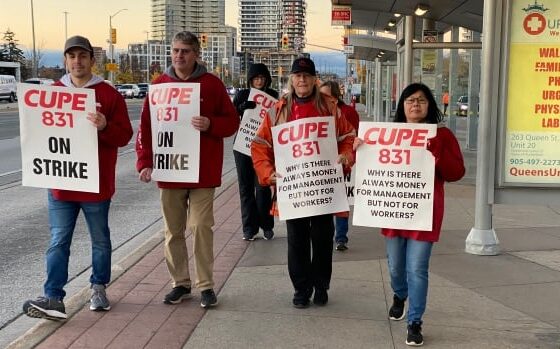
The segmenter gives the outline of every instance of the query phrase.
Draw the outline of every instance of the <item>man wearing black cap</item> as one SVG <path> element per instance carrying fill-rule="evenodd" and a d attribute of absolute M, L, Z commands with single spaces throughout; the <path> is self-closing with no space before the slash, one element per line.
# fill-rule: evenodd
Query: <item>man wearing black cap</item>
<path fill-rule="evenodd" d="M 349 168 L 353 163 L 352 146 L 355 135 L 354 129 L 342 114 L 338 107 L 336 99 L 320 93 L 318 88 L 314 62 L 310 58 L 300 57 L 293 62 L 289 80 L 289 92 L 280 99 L 276 107 L 264 118 L 251 147 L 253 163 L 261 185 L 275 185 L 277 177 L 275 166 L 271 126 L 304 118 L 323 116 L 333 116 L 335 124 L 339 153 L 338 162 Z M 297 308 L 305 308 L 309 306 L 311 297 L 314 291 L 313 301 L 314 305 L 325 305 L 328 301 L 327 289 L 329 289 L 332 270 L 332 259 L 334 227 L 332 214 L 327 214 L 286 220 L 288 244 L 288 264 L 289 274 L 295 290 L 293 301 L 293 306 Z"/>
<path fill-rule="evenodd" d="M 89 88 L 95 91 L 97 111 L 89 114 L 88 119 L 97 128 L 99 172 L 99 193 L 94 193 L 52 189 L 48 190 L 48 203 L 51 238 L 50 244 L 46 253 L 47 279 L 44 285 L 44 295 L 34 300 L 27 300 L 23 306 L 24 313 L 31 317 L 59 320 L 67 318 L 63 299 L 66 293 L 63 289 L 68 280 L 68 267 L 71 241 L 78 214 L 82 210 L 86 220 L 92 243 L 91 303 L 89 308 L 95 311 L 111 309 L 106 294 L 105 289 L 110 280 L 112 251 L 108 221 L 108 216 L 111 199 L 115 191 L 115 171 L 118 148 L 127 145 L 133 133 L 126 105 L 122 96 L 101 78 L 92 74 L 92 68 L 95 63 L 92 46 L 87 38 L 80 36 L 73 36 L 66 41 L 64 49 L 64 62 L 68 73 L 53 85 L 74 88 Z"/>

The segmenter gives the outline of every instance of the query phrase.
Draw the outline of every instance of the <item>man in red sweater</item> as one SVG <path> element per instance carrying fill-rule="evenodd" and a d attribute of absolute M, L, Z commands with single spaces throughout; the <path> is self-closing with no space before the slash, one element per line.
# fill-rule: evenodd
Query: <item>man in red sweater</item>
<path fill-rule="evenodd" d="M 213 289 L 214 285 L 213 276 L 213 203 L 215 188 L 221 185 L 223 154 L 223 138 L 231 136 L 237 131 L 240 120 L 222 82 L 215 76 L 207 72 L 205 67 L 197 62 L 200 54 L 200 44 L 198 38 L 190 32 L 184 31 L 176 34 L 172 41 L 172 66 L 163 74 L 155 80 L 152 84 L 169 83 L 200 83 L 200 116 L 193 116 L 191 126 L 200 132 L 200 150 L 207 156 L 200 156 L 199 171 L 199 181 L 195 183 L 190 182 L 170 182 L 158 181 L 158 186 L 161 190 L 161 205 L 165 223 L 165 256 L 168 269 L 172 279 L 172 289 L 162 301 L 167 304 L 177 304 L 191 295 L 191 280 L 189 272 L 187 248 L 185 240 L 185 232 L 187 225 L 193 235 L 193 248 L 196 276 L 195 286 L 201 291 L 201 307 L 206 308 L 217 304 L 217 299 Z M 137 167 L 141 181 L 150 182 L 154 165 L 153 160 L 151 117 L 148 97 L 144 103 L 136 146 L 137 156 Z"/>
<path fill-rule="evenodd" d="M 124 98 L 100 77 L 92 74 L 92 68 L 95 64 L 92 46 L 87 38 L 80 36 L 75 36 L 67 39 L 64 50 L 64 60 L 68 73 L 53 85 L 74 88 L 89 88 L 94 90 L 97 107 L 96 113 L 90 113 L 88 118 L 98 131 L 99 187 L 99 193 L 95 193 L 50 189 L 48 193 L 48 203 L 51 238 L 50 245 L 46 253 L 47 279 L 44 285 L 44 295 L 34 300 L 27 300 L 23 306 L 24 313 L 31 317 L 54 319 L 67 319 L 63 299 L 66 293 L 63 288 L 68 280 L 68 268 L 71 242 L 78 214 L 82 210 L 86 220 L 92 243 L 92 272 L 90 279 L 92 291 L 90 309 L 96 311 L 110 309 L 110 304 L 106 296 L 105 287 L 110 282 L 112 249 L 108 221 L 108 216 L 111 199 L 115 191 L 115 172 L 118 148 L 127 145 L 133 133 Z"/>

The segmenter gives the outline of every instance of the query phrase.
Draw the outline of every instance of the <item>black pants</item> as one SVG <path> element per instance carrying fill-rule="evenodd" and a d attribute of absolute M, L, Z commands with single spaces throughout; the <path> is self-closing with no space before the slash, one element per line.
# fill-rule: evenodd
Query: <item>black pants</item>
<path fill-rule="evenodd" d="M 243 233 L 246 236 L 252 236 L 258 233 L 259 227 L 264 230 L 272 230 L 274 226 L 274 217 L 270 215 L 270 210 L 272 205 L 271 192 L 270 187 L 259 185 L 253 165 L 251 157 L 233 150 L 234 158 L 236 164 L 240 196 Z"/>
<path fill-rule="evenodd" d="M 286 221 L 287 230 L 288 252 L 288 264 L 289 274 L 295 290 L 298 291 L 310 290 L 312 287 L 324 289 L 328 289 L 330 284 L 332 269 L 332 259 L 334 227 L 332 214 L 314 216 L 289 220 Z"/>

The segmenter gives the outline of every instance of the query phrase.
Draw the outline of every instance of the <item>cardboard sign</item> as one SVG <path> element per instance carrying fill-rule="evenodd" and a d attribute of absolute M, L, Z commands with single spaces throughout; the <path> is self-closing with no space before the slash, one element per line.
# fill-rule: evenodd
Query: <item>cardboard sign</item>
<path fill-rule="evenodd" d="M 435 160 L 431 152 L 427 148 L 428 140 L 436 136 L 438 125 L 430 124 L 360 122 L 358 137 L 365 141 L 357 150 L 357 161 L 353 169 L 356 173 L 356 182 L 353 221 L 354 225 L 399 229 L 428 231 L 432 229 Z"/>
<path fill-rule="evenodd" d="M 96 113 L 95 91 L 91 89 L 30 84 L 18 83 L 20 131 L 22 158 L 22 185 L 35 187 L 99 193 L 99 172 L 97 128 L 87 119 L 88 113 Z"/>
<path fill-rule="evenodd" d="M 245 109 L 242 120 L 234 142 L 233 149 L 246 155 L 251 156 L 251 144 L 262 121 L 265 116 L 268 109 L 274 106 L 277 101 L 278 100 L 260 90 L 251 88 L 248 100 L 256 102 L 256 108 L 252 109 Z"/>
<path fill-rule="evenodd" d="M 276 126 L 272 128 L 274 152 L 276 169 L 278 179 L 276 187 L 279 213 L 279 219 L 284 220 L 347 211 L 349 210 L 341 165 L 336 162 L 338 157 L 334 117 L 313 117 L 301 119 Z"/>
<path fill-rule="evenodd" d="M 152 179 L 158 181 L 194 183 L 199 182 L 200 144 L 200 132 L 191 125 L 192 117 L 200 115 L 200 83 L 165 83 L 150 85 L 148 94 L 151 120 L 153 157 L 154 155 Z"/>

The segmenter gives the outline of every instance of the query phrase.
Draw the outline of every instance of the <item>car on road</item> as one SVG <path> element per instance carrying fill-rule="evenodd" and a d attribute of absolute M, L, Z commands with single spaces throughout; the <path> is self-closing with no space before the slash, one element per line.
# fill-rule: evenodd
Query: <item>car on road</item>
<path fill-rule="evenodd" d="M 0 100 L 5 99 L 11 103 L 17 101 L 17 87 L 16 89 L 17 82 L 14 76 L 10 75 L 0 75 Z"/>
<path fill-rule="evenodd" d="M 37 84 L 41 84 L 50 85 L 54 84 L 54 80 L 49 78 L 30 78 L 24 81 L 26 83 Z"/>
<path fill-rule="evenodd" d="M 138 98 L 140 94 L 140 90 L 137 84 L 121 84 L 117 89 L 118 92 L 125 98 Z"/>
<path fill-rule="evenodd" d="M 232 86 L 230 86 L 226 87 L 226 89 L 227 93 L 231 96 L 235 95 L 237 92 L 237 91 L 236 87 Z"/>
<path fill-rule="evenodd" d="M 467 116 L 468 112 L 469 103 L 468 102 L 468 98 L 467 94 L 459 97 L 456 106 L 457 104 L 457 110 L 456 108 L 455 114 L 458 116 Z"/>
<path fill-rule="evenodd" d="M 143 98 L 148 95 L 149 84 L 147 83 L 138 83 L 137 86 L 138 86 L 140 91 L 139 94 L 139 98 Z"/>

